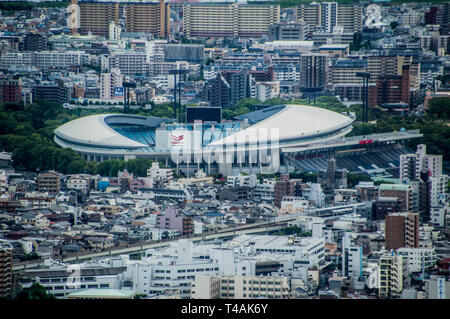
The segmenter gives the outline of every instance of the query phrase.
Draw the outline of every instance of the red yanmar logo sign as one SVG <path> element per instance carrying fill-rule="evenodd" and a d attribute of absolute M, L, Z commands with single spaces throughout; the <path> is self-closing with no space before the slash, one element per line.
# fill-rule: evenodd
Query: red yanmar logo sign
<path fill-rule="evenodd" d="M 172 145 L 178 145 L 183 144 L 183 141 L 184 135 L 177 135 L 171 134 L 170 137 L 170 141 Z"/>

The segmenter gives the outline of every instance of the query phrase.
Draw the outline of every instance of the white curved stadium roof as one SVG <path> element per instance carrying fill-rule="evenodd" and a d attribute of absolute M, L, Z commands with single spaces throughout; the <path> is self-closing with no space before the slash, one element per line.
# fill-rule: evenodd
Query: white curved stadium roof
<path fill-rule="evenodd" d="M 270 132 L 274 129 L 278 131 L 278 136 L 273 136 L 273 139 L 278 138 L 280 142 L 298 139 L 299 137 L 304 138 L 312 137 L 319 134 L 324 134 L 339 130 L 349 126 L 353 121 L 353 119 L 335 112 L 322 108 L 304 105 L 293 105 L 291 104 L 282 109 L 282 110 L 251 126 L 210 144 L 212 146 L 217 146 L 229 144 L 239 141 L 245 138 L 247 143 L 253 144 L 260 141 L 265 138 L 260 133 L 267 129 L 269 135 L 268 140 L 271 141 Z M 255 130 L 260 134 L 254 135 Z"/>
<path fill-rule="evenodd" d="M 280 105 L 245 115 L 241 119 L 241 130 L 224 132 L 229 128 L 221 128 L 217 130 L 217 137 L 223 137 L 201 147 L 200 149 L 219 150 L 223 147 L 237 146 L 239 150 L 248 149 L 256 149 L 268 147 L 296 147 L 329 140 L 343 136 L 351 130 L 351 124 L 354 119 L 323 108 L 303 105 Z M 85 154 L 135 154 L 139 155 L 148 154 L 167 154 L 171 152 L 169 136 L 164 134 L 165 129 L 160 126 L 166 119 L 119 114 L 98 114 L 84 117 L 71 121 L 55 129 L 55 142 L 63 147 L 68 147 Z M 134 125 L 151 128 L 162 133 L 154 138 L 154 144 L 143 144 L 141 140 L 127 137 L 110 126 L 115 124 Z M 181 130 L 185 130 L 181 124 Z M 169 135 L 170 130 L 166 130 Z M 249 125 L 245 122 L 254 124 Z"/>
<path fill-rule="evenodd" d="M 59 127 L 55 130 L 55 134 L 66 138 L 71 141 L 75 141 L 80 143 L 96 145 L 134 148 L 141 147 L 145 147 L 145 145 L 121 135 L 105 123 L 105 118 L 112 115 L 110 114 L 100 114 L 96 115 L 92 115 L 73 120 Z"/>

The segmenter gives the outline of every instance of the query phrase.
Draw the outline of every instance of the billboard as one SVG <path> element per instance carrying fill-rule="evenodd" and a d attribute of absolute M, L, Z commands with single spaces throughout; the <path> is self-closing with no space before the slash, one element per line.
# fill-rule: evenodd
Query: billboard
<path fill-rule="evenodd" d="M 170 134 L 170 142 L 171 146 L 183 146 L 184 142 L 184 132 L 174 131 Z"/>
<path fill-rule="evenodd" d="M 438 277 L 437 282 L 437 299 L 446 299 L 446 281 L 445 277 Z"/>
<path fill-rule="evenodd" d="M 168 130 L 161 128 L 156 130 L 155 139 L 155 148 L 166 151 L 177 150 L 191 150 L 200 149 L 202 144 L 201 131 L 184 130 L 180 129 L 174 130 Z"/>
<path fill-rule="evenodd" d="M 220 123 L 222 114 L 221 107 L 187 107 L 186 110 L 186 122 L 188 123 L 192 123 L 197 120 L 199 120 L 203 122 L 213 122 Z"/>
<path fill-rule="evenodd" d="M 124 88 L 122 87 L 114 87 L 114 98 L 124 98 Z"/>

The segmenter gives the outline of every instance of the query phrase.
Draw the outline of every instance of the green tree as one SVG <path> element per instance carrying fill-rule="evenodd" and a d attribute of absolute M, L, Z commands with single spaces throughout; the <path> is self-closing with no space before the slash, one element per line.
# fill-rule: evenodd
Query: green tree
<path fill-rule="evenodd" d="M 30 288 L 27 288 L 22 291 L 17 295 L 17 299 L 55 299 L 55 296 L 52 294 L 48 294 L 46 288 L 38 283 L 33 283 Z"/>
<path fill-rule="evenodd" d="M 446 120 L 450 119 L 450 98 L 446 97 L 438 97 L 430 100 L 428 106 L 428 114 L 435 118 L 435 119 Z"/>

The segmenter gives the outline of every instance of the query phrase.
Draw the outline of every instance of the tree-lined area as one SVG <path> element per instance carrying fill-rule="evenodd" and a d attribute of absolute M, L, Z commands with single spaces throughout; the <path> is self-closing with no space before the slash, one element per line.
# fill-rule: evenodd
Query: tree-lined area
<path fill-rule="evenodd" d="M 0 10 L 8 14 L 11 14 L 17 11 L 22 11 L 31 10 L 37 7 L 53 7 L 64 8 L 68 6 L 70 2 L 68 1 L 50 1 L 38 2 L 18 1 L 2 1 L 0 4 Z"/>
<path fill-rule="evenodd" d="M 81 156 L 71 149 L 59 147 L 53 140 L 55 129 L 62 124 L 80 117 L 101 113 L 122 113 L 123 109 L 64 109 L 60 104 L 38 101 L 26 107 L 19 103 L 6 103 L 0 104 L 0 150 L 13 153 L 13 160 L 15 168 L 36 171 L 41 171 L 54 169 L 65 174 L 78 173 L 99 174 L 103 176 L 116 176 L 118 171 L 125 169 L 137 176 L 146 176 L 146 170 L 151 166 L 152 160 L 141 158 L 125 161 L 116 159 L 99 162 L 86 161 Z M 151 110 L 131 110 L 130 113 L 151 116 L 168 115 L 159 106 Z"/>
<path fill-rule="evenodd" d="M 82 108 L 66 109 L 58 104 L 42 101 L 37 101 L 25 107 L 19 103 L 6 103 L 0 104 L 0 150 L 12 152 L 14 164 L 17 169 L 23 169 L 33 171 L 56 170 L 66 174 L 82 173 L 97 174 L 104 176 L 116 176 L 118 171 L 126 169 L 138 176 L 145 176 L 147 168 L 151 166 L 152 160 L 140 158 L 127 161 L 119 160 L 110 160 L 99 163 L 87 161 L 71 149 L 62 148 L 54 142 L 54 131 L 58 126 L 80 117 L 102 113 L 124 113 L 123 108 L 114 108 L 98 109 Z M 450 98 L 434 98 L 429 103 L 429 110 L 425 116 L 403 116 L 389 115 L 379 108 L 369 108 L 369 123 L 359 123 L 362 113 L 361 105 L 354 105 L 347 107 L 336 98 L 331 96 L 317 97 L 315 105 L 340 113 L 355 112 L 357 120 L 350 135 L 360 135 L 396 131 L 403 129 L 418 129 L 424 134 L 423 138 L 408 141 L 406 145 L 413 149 L 420 143 L 427 144 L 427 153 L 444 155 L 444 162 L 448 162 L 450 158 L 450 129 L 449 122 Z M 244 99 L 234 106 L 223 110 L 223 119 L 230 120 L 239 115 L 254 111 L 256 105 L 308 104 L 308 99 L 286 101 L 279 98 L 274 98 L 262 102 L 256 99 Z M 130 109 L 128 113 L 140 115 L 173 118 L 173 109 L 171 103 L 154 105 L 151 109 L 138 108 Z M 182 112 L 186 109 L 183 105 Z"/>

